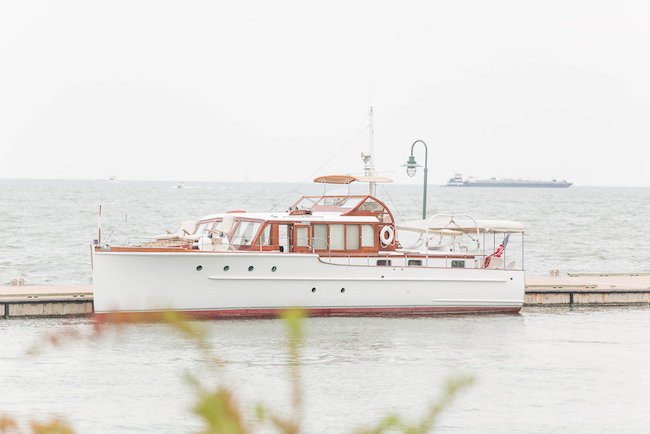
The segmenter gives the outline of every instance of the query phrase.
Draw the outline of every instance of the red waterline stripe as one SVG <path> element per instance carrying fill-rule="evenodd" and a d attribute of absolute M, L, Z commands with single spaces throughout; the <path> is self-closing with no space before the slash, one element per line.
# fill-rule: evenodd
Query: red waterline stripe
<path fill-rule="evenodd" d="M 345 316 L 353 317 L 362 316 L 398 316 L 421 315 L 450 314 L 477 313 L 518 313 L 522 307 L 505 307 L 467 306 L 465 307 L 401 307 L 379 308 L 308 308 L 304 309 L 308 316 L 316 317 Z M 194 318 L 268 318 L 277 317 L 285 309 L 216 309 L 214 310 L 176 310 L 186 316 Z M 94 313 L 97 318 L 107 317 L 116 314 L 111 312 Z M 158 315 L 160 312 L 128 312 L 139 315 Z"/>

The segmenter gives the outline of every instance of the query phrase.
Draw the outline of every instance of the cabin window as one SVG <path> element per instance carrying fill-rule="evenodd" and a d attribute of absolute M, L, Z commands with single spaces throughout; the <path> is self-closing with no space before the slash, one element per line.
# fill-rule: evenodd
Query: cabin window
<path fill-rule="evenodd" d="M 345 250 L 345 237 L 344 226 L 346 225 L 340 224 L 330 224 L 330 246 L 332 250 Z"/>
<path fill-rule="evenodd" d="M 384 208 L 381 204 L 374 200 L 370 198 L 369 198 L 364 201 L 364 202 L 358 209 L 359 211 L 378 212 L 382 211 L 385 209 Z"/>
<path fill-rule="evenodd" d="M 207 229 L 211 228 L 211 227 L 214 223 L 214 221 L 209 221 L 207 222 L 203 222 L 198 224 L 195 233 L 197 235 L 207 235 Z"/>
<path fill-rule="evenodd" d="M 454 268 L 465 268 L 465 261 L 463 260 L 452 260 L 451 263 L 451 267 Z"/>
<path fill-rule="evenodd" d="M 296 246 L 299 247 L 304 247 L 308 246 L 309 229 L 306 227 L 299 226 L 295 228 L 296 232 Z"/>
<path fill-rule="evenodd" d="M 392 264 L 392 260 L 386 259 L 378 259 L 377 261 L 377 265 L 380 266 L 391 266 Z"/>
<path fill-rule="evenodd" d="M 320 200 L 320 197 L 316 198 L 303 197 L 295 206 L 295 209 L 306 209 L 304 210 L 312 209 L 315 204 Z"/>
<path fill-rule="evenodd" d="M 234 218 L 230 216 L 223 219 L 218 219 L 213 227 L 213 231 L 217 231 L 217 235 L 221 236 L 227 234 L 231 232 L 234 226 Z"/>
<path fill-rule="evenodd" d="M 319 250 L 328 250 L 328 225 L 324 224 L 312 224 L 313 243 L 314 249 Z"/>
<path fill-rule="evenodd" d="M 271 230 L 271 226 L 272 225 L 268 224 L 263 229 L 259 239 L 259 245 L 263 246 L 267 246 L 271 245 L 271 235 L 270 237 Z"/>
<path fill-rule="evenodd" d="M 344 199 L 344 197 L 328 196 L 329 197 L 324 197 L 323 200 L 322 204 L 325 205 L 336 205 Z"/>
<path fill-rule="evenodd" d="M 409 259 L 408 262 L 408 266 L 422 266 L 422 260 L 418 259 Z"/>
<path fill-rule="evenodd" d="M 374 229 L 372 225 L 366 225 L 362 225 L 361 230 L 361 247 L 375 247 L 375 233 Z"/>
<path fill-rule="evenodd" d="M 360 246 L 360 232 L 359 225 L 346 225 L 346 250 L 359 250 Z"/>
<path fill-rule="evenodd" d="M 259 229 L 261 223 L 257 222 L 253 222 L 241 221 L 238 226 L 232 240 L 233 244 L 240 245 L 252 245 L 253 238 Z"/>
<path fill-rule="evenodd" d="M 360 203 L 363 198 L 355 197 L 347 197 L 343 202 L 339 204 L 339 207 L 344 208 L 354 208 Z"/>

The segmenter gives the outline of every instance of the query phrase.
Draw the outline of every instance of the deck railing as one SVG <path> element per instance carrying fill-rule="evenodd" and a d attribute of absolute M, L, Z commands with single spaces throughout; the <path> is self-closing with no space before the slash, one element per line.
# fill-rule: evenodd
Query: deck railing
<path fill-rule="evenodd" d="M 485 259 L 488 255 L 477 253 L 467 253 L 461 256 L 459 254 L 433 255 L 428 251 L 420 252 L 379 252 L 371 254 L 355 253 L 347 254 L 343 251 L 332 253 L 331 246 L 328 239 L 310 236 L 308 246 L 296 246 L 291 243 L 285 244 L 286 250 L 281 252 L 273 250 L 274 254 L 289 254 L 302 252 L 290 252 L 296 247 L 307 248 L 310 253 L 319 255 L 319 259 L 323 262 L 332 263 L 343 263 L 348 265 L 379 266 L 385 265 L 377 265 L 377 260 L 386 260 L 386 264 L 390 263 L 392 267 L 463 269 L 489 269 L 512 270 L 523 270 L 523 258 L 519 267 L 513 266 L 508 267 L 507 256 L 507 248 L 501 258 L 493 258 L 493 268 L 483 266 Z M 269 252 L 262 247 L 275 246 L 279 247 L 278 237 L 273 237 L 263 245 L 259 243 L 250 250 L 244 250 L 248 252 Z M 139 246 L 148 247 L 145 242 L 151 242 L 152 238 L 129 237 L 125 244 L 129 246 Z M 475 264 L 463 264 L 463 266 L 456 266 L 449 262 L 456 260 L 471 261 Z M 409 265 L 409 259 L 416 260 L 421 259 L 422 263 Z M 187 238 L 187 242 L 192 243 L 197 240 Z M 319 246 L 326 246 L 326 250 L 316 248 Z M 494 267 L 496 261 L 504 262 Z M 444 267 L 439 263 L 444 258 Z M 231 241 L 230 246 L 237 245 Z M 396 261 L 400 262 L 396 264 L 392 264 Z M 359 261 L 360 257 L 365 260 Z"/>

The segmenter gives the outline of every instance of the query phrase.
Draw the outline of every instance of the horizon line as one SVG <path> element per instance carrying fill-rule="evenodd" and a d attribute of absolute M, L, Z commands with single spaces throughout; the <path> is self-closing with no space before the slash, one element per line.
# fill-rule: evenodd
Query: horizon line
<path fill-rule="evenodd" d="M 196 180 L 186 180 L 154 179 L 138 179 L 116 178 L 116 182 L 144 182 L 177 183 L 181 182 L 185 184 L 190 183 L 228 183 L 245 184 L 249 183 L 254 184 L 304 184 L 313 183 L 310 181 L 250 181 L 244 180 L 226 181 L 212 180 L 214 181 Z M 22 178 L 0 177 L 0 181 L 80 181 L 103 182 L 112 182 L 105 178 Z M 616 188 L 624 187 L 629 188 L 650 188 L 650 185 L 616 185 L 594 184 L 580 184 L 572 183 L 571 187 L 593 187 Z M 394 185 L 411 185 L 418 186 L 422 184 L 415 182 L 414 183 L 395 182 Z M 435 184 L 429 183 L 428 187 L 445 187 L 445 184 Z M 527 188 L 525 187 L 473 187 L 476 188 Z"/>

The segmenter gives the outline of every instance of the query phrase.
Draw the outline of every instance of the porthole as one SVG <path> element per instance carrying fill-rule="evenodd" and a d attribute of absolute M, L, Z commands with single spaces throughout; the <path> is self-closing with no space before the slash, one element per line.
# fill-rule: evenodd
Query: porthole
<path fill-rule="evenodd" d="M 272 266 L 271 271 L 273 272 L 277 271 L 277 267 L 276 266 Z"/>
<path fill-rule="evenodd" d="M 223 267 L 224 272 L 225 271 L 228 271 L 230 267 L 227 265 Z"/>
<path fill-rule="evenodd" d="M 202 270 L 202 266 L 200 265 L 199 264 L 196 268 L 197 271 L 201 271 Z"/>
<path fill-rule="evenodd" d="M 316 288 L 314 286 L 311 290 L 312 293 L 316 292 Z"/>
<path fill-rule="evenodd" d="M 249 273 L 250 272 L 254 270 L 254 267 L 253 266 L 249 266 L 248 269 Z"/>
<path fill-rule="evenodd" d="M 345 288 L 341 288 L 340 292 L 343 293 L 345 292 Z"/>

